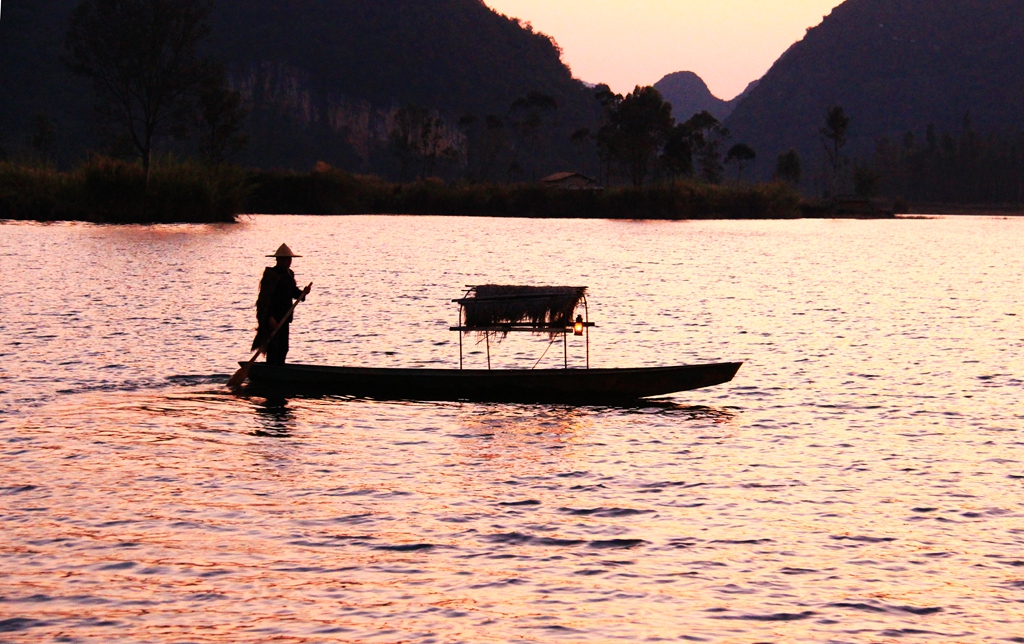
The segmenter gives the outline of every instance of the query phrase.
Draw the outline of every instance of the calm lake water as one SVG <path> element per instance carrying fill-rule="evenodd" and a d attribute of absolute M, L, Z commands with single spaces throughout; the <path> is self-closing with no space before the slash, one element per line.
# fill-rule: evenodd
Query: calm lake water
<path fill-rule="evenodd" d="M 883 221 L 690 222 L 550 221 L 409 217 L 255 217 L 235 226 L 108 227 L 0 223 L 0 641 L 281 642 L 937 642 L 1024 641 L 1024 219 L 953 218 Z M 406 367 L 459 365 L 453 299 L 470 283 L 583 284 L 590 287 L 592 365 L 631 366 L 740 360 L 747 362 L 731 385 L 678 395 L 662 405 L 632 408 L 389 402 L 334 397 L 279 400 L 229 393 L 222 384 L 250 351 L 258 275 L 281 241 L 305 256 L 294 264 L 300 283 L 314 281 L 313 294 L 296 315 L 290 361 L 326 364 Z M 531 366 L 547 348 L 547 338 L 511 337 L 494 350 L 495 366 Z M 471 342 L 466 366 L 485 364 L 481 345 Z M 559 366 L 562 347 L 554 345 L 541 365 Z M 569 360 L 581 365 L 583 346 L 571 340 Z"/>

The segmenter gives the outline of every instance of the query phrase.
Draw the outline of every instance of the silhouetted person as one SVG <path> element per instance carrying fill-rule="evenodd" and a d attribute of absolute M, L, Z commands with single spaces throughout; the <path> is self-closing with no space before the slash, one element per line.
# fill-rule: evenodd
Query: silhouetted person
<path fill-rule="evenodd" d="M 295 300 L 303 301 L 311 289 L 300 290 L 297 286 L 294 274 L 290 268 L 293 258 L 297 257 L 286 244 L 282 244 L 274 254 L 266 257 L 275 257 L 277 261 L 275 266 L 266 268 L 261 280 L 257 305 L 258 331 L 253 343 L 253 350 L 258 349 L 273 332 L 274 327 L 287 315 L 281 327 L 270 341 L 267 351 L 267 364 L 284 365 L 289 348 L 289 328 L 292 316 L 288 314 Z"/>

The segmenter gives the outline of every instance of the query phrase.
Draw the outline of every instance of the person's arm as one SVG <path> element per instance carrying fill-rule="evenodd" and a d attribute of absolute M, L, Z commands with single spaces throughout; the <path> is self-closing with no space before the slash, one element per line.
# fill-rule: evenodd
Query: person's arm
<path fill-rule="evenodd" d="M 294 276 L 292 276 L 291 285 L 292 292 L 290 297 L 294 300 L 304 301 L 305 297 L 311 291 L 310 286 L 308 286 L 304 289 L 299 289 L 295 281 Z"/>
<path fill-rule="evenodd" d="M 293 291 L 291 297 L 294 300 L 304 301 L 306 296 L 310 292 L 312 283 L 303 289 L 298 289 L 298 287 L 294 285 L 294 281 L 293 279 L 292 287 Z M 278 323 L 277 318 L 271 317 L 269 318 L 271 325 L 276 326 Z M 289 315 L 289 321 L 291 318 Z"/>

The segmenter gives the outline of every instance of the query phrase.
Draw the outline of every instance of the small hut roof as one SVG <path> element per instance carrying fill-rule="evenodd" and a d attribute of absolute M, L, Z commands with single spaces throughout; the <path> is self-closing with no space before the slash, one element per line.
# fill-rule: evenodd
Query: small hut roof
<path fill-rule="evenodd" d="M 573 323 L 573 314 L 586 295 L 588 287 L 495 285 L 483 285 L 470 288 L 467 296 L 455 301 L 463 306 L 465 330 L 485 330 L 503 326 L 524 325 L 535 328 L 537 332 L 561 332 Z"/>
<path fill-rule="evenodd" d="M 539 180 L 542 184 L 553 185 L 568 183 L 573 180 L 581 184 L 597 187 L 599 184 L 595 179 L 578 172 L 558 172 L 545 177 Z"/>
<path fill-rule="evenodd" d="M 540 180 L 543 183 L 548 183 L 561 181 L 569 178 L 578 176 L 582 177 L 581 173 L 573 172 L 558 172 L 545 177 Z"/>

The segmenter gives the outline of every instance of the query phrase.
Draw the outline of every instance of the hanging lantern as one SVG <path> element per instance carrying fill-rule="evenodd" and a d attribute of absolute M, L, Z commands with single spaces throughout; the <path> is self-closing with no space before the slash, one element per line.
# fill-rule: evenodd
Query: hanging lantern
<path fill-rule="evenodd" d="M 578 315 L 575 321 L 573 329 L 575 336 L 582 336 L 584 333 L 584 323 L 582 315 Z"/>

